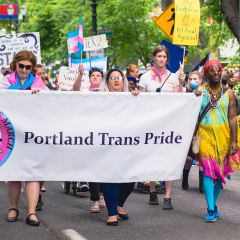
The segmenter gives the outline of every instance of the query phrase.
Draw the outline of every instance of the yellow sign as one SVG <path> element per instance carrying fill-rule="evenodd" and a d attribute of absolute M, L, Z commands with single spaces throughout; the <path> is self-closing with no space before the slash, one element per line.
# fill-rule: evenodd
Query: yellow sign
<path fill-rule="evenodd" d="M 182 45 L 191 45 L 195 46 L 198 45 L 199 34 L 200 18 L 200 5 L 199 0 L 175 0 L 175 20 L 173 44 Z"/>
<path fill-rule="evenodd" d="M 172 2 L 164 12 L 159 16 L 155 22 L 158 27 L 172 40 L 173 40 L 174 29 L 175 17 L 175 9 L 174 2 Z"/>

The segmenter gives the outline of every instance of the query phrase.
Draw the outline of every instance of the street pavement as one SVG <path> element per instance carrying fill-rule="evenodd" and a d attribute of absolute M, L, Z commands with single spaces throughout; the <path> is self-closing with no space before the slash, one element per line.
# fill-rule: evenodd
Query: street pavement
<path fill-rule="evenodd" d="M 0 240 L 64 240 L 123 240 L 131 240 L 135 239 L 142 240 L 224 240 L 240 240 L 240 173 L 234 173 L 231 179 L 224 188 L 220 196 L 218 207 L 222 215 L 221 219 L 214 223 L 205 223 L 203 220 L 206 210 L 204 195 L 198 192 L 198 171 L 197 167 L 193 167 L 190 176 L 190 188 L 188 192 L 181 189 L 181 181 L 176 181 L 172 201 L 175 209 L 167 211 L 162 209 L 163 201 L 163 195 L 158 195 L 160 204 L 159 206 L 152 206 L 148 205 L 149 195 L 134 191 L 130 196 L 126 204 L 126 208 L 130 217 L 129 221 L 123 221 L 119 220 L 119 227 L 106 226 L 106 222 L 107 212 L 104 208 L 100 214 L 92 214 L 89 210 L 90 206 L 89 193 L 79 193 L 74 197 L 71 191 L 69 194 L 64 193 L 60 182 L 46 182 L 47 192 L 42 194 L 44 202 L 43 210 L 38 215 L 41 222 L 41 227 L 32 227 L 25 224 L 26 212 L 26 202 L 24 192 L 21 196 L 19 209 L 20 213 L 18 222 L 12 223 L 8 223 L 6 220 L 8 206 L 6 186 L 5 182 L 0 182 Z"/>

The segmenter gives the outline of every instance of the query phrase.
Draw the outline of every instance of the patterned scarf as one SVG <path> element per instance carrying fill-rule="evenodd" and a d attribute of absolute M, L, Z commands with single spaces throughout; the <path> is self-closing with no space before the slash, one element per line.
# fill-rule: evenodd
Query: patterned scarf
<path fill-rule="evenodd" d="M 8 89 L 17 90 L 22 90 L 31 89 L 32 86 L 35 79 L 35 77 L 31 72 L 29 75 L 25 80 L 23 86 L 18 75 L 16 71 L 15 75 L 16 73 L 16 80 L 17 80 L 16 84 L 14 84 L 8 87 Z"/>
<path fill-rule="evenodd" d="M 163 68 L 162 71 L 159 71 L 155 65 L 152 67 L 153 74 L 152 76 L 152 80 L 156 80 L 157 76 L 161 82 L 162 78 L 162 77 L 167 71 L 166 67 Z"/>

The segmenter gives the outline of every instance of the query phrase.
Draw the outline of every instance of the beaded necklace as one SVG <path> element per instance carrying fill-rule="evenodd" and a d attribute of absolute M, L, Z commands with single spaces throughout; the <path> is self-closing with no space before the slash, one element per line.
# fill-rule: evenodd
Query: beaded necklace
<path fill-rule="evenodd" d="M 204 85 L 206 86 L 206 89 L 208 93 L 211 106 L 214 108 L 216 108 L 218 105 L 218 101 L 221 97 L 223 94 L 223 88 L 221 83 L 220 86 L 215 90 L 212 89 L 209 85 L 209 84 Z"/>

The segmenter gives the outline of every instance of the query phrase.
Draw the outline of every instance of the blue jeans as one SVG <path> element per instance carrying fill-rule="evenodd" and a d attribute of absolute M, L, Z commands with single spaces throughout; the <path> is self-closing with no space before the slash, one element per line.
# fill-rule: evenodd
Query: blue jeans
<path fill-rule="evenodd" d="M 122 207 L 123 207 L 124 204 L 127 198 L 133 190 L 134 188 L 134 184 L 136 183 L 102 183 L 101 185 L 108 212 L 108 216 L 113 216 L 118 214 L 117 206 Z"/>

